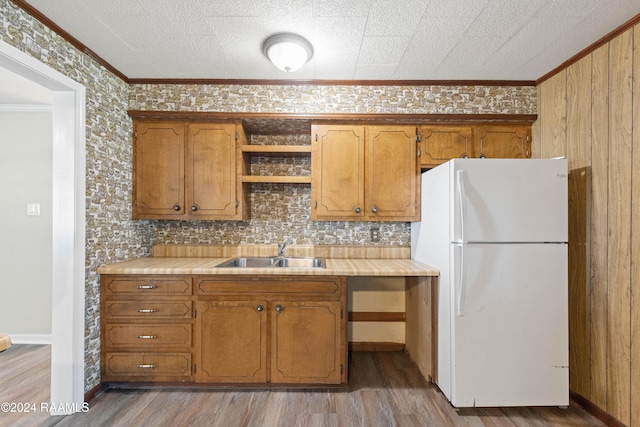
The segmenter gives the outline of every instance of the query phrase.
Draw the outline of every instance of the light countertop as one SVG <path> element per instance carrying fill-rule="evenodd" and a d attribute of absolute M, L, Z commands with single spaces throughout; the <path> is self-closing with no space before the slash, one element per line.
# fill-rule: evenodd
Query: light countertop
<path fill-rule="evenodd" d="M 353 258 L 326 258 L 326 268 L 216 268 L 216 266 L 230 259 L 232 257 L 216 258 L 166 257 L 151 256 L 100 266 L 97 271 L 100 274 L 125 274 L 136 275 L 141 274 L 212 275 L 306 275 L 343 276 L 438 276 L 439 272 L 435 268 L 411 259 L 375 259 Z"/>

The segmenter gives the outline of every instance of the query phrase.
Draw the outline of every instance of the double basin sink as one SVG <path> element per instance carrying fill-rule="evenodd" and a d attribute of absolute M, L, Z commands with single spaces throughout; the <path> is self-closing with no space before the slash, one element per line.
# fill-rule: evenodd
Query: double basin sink
<path fill-rule="evenodd" d="M 292 257 L 270 256 L 264 257 L 236 257 L 217 266 L 219 268 L 326 268 L 326 263 L 324 258 L 316 257 Z"/>

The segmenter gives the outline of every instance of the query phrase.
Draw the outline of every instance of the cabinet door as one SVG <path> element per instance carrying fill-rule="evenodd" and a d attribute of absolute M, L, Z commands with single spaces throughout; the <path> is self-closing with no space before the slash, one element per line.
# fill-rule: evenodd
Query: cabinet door
<path fill-rule="evenodd" d="M 342 327 L 344 314 L 339 301 L 329 301 L 307 302 L 284 301 L 274 303 L 270 306 L 271 316 L 272 339 L 271 350 L 271 382 L 276 383 L 295 383 L 338 384 L 346 381 L 345 363 L 346 333 Z"/>
<path fill-rule="evenodd" d="M 530 143 L 530 126 L 522 125 L 502 125 L 500 126 L 481 126 L 476 129 L 475 134 L 476 157 L 497 158 L 528 158 L 531 156 Z"/>
<path fill-rule="evenodd" d="M 434 167 L 451 159 L 456 158 L 472 157 L 473 133 L 471 127 L 441 126 L 423 126 L 419 130 L 421 137 L 419 162 L 422 167 Z"/>
<path fill-rule="evenodd" d="M 364 216 L 364 197 L 365 135 L 364 126 L 314 125 L 312 131 L 312 171 L 311 198 L 312 202 L 311 215 L 311 220 L 361 220 Z"/>
<path fill-rule="evenodd" d="M 184 146 L 185 124 L 175 122 L 138 122 L 135 129 L 134 160 L 134 172 L 135 182 L 134 193 L 133 218 L 138 219 L 182 217 L 185 213 L 184 198 Z"/>
<path fill-rule="evenodd" d="M 236 150 L 235 125 L 231 123 L 213 124 L 189 124 L 187 135 L 186 168 L 186 199 L 190 217 L 194 219 L 233 219 L 237 211 L 238 201 L 236 193 L 237 176 L 236 171 Z"/>
<path fill-rule="evenodd" d="M 379 221 L 411 221 L 419 219 L 418 196 L 419 171 L 417 164 L 415 133 L 415 127 L 397 126 L 368 126 L 367 131 L 366 172 L 366 189 L 365 193 L 367 216 L 370 220 Z"/>
<path fill-rule="evenodd" d="M 248 383 L 265 382 L 267 373 L 267 352 L 266 313 L 267 303 L 263 301 L 252 300 L 250 301 L 206 301 L 197 303 L 197 336 L 195 341 L 199 343 L 195 374 L 197 382 Z"/>

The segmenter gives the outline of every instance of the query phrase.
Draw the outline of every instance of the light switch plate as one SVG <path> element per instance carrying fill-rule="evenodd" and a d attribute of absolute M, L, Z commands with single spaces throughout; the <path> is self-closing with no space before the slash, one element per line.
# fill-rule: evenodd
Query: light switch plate
<path fill-rule="evenodd" d="M 27 215 L 30 216 L 39 216 L 40 214 L 40 204 L 38 203 L 28 203 L 27 206 Z"/>

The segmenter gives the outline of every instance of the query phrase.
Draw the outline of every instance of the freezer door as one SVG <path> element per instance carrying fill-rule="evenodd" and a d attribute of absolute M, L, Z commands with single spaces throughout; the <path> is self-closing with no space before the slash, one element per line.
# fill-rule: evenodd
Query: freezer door
<path fill-rule="evenodd" d="M 450 402 L 457 407 L 516 406 L 565 406 L 569 404 L 568 377 L 568 301 L 567 244 L 461 244 L 452 246 L 451 309 L 451 347 L 452 363 L 451 378 L 452 388 Z"/>
<path fill-rule="evenodd" d="M 566 242 L 568 237 L 568 175 L 566 159 L 455 159 L 449 162 L 450 184 L 450 209 L 453 214 L 453 220 L 450 224 L 450 237 L 452 242 Z"/>

